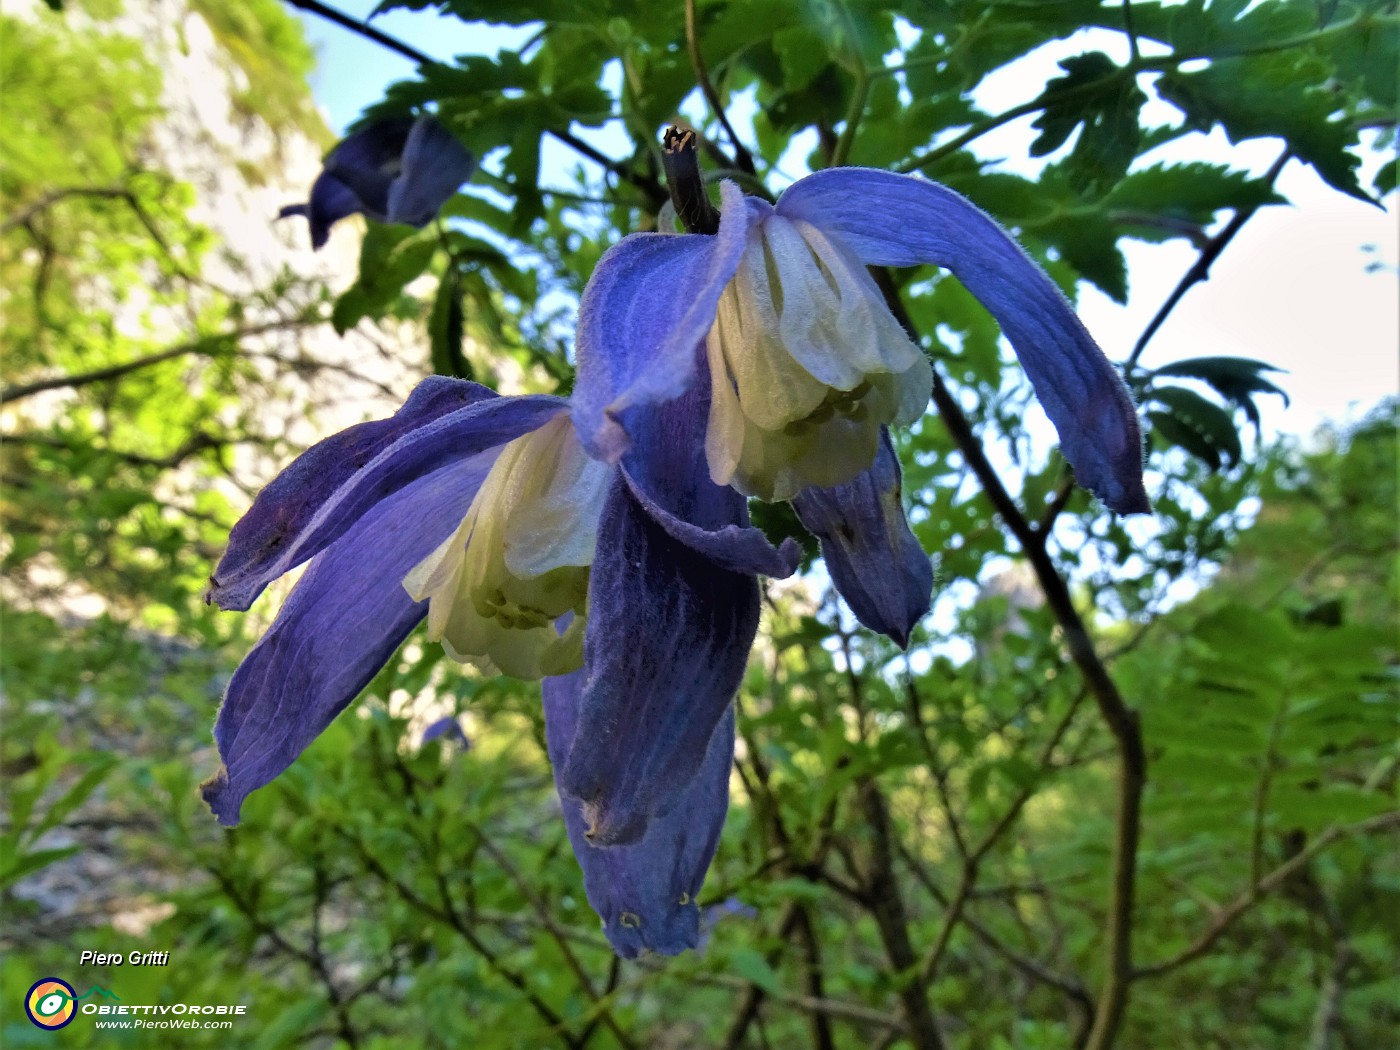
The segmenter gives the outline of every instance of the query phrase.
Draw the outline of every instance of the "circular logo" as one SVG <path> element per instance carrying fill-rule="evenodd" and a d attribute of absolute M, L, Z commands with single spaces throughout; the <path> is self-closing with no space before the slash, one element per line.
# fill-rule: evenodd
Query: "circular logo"
<path fill-rule="evenodd" d="M 48 1030 L 55 1030 L 67 1026 L 72 1020 L 76 1012 L 75 1004 L 76 994 L 73 987 L 61 979 L 46 977 L 34 983 L 26 994 L 25 1009 L 29 1020 L 38 1027 Z"/>

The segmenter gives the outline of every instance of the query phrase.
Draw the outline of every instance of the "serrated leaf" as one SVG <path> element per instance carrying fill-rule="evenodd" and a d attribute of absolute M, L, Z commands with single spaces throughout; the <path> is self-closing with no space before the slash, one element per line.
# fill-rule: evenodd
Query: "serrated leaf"
<path fill-rule="evenodd" d="M 1115 185 L 1103 201 L 1119 221 L 1130 222 L 1132 213 L 1203 226 L 1209 225 L 1220 210 L 1254 209 L 1267 204 L 1284 203 L 1284 199 L 1266 182 L 1241 171 L 1234 171 L 1224 166 L 1205 163 L 1190 163 L 1178 165 L 1155 165 L 1130 173 Z"/>
<path fill-rule="evenodd" d="M 1341 101 L 1329 86 L 1329 65 L 1316 56 L 1297 51 L 1215 60 L 1206 69 L 1190 73 L 1166 72 L 1157 83 L 1158 93 L 1183 111 L 1190 126 L 1204 131 L 1220 123 L 1232 143 L 1259 137 L 1281 137 L 1295 156 L 1311 165 L 1330 185 L 1352 196 L 1369 201 L 1355 176 L 1360 159 L 1349 150 L 1358 143 L 1356 127 L 1337 115 Z"/>
<path fill-rule="evenodd" d="M 1077 190 L 1111 185 L 1125 173 L 1137 154 L 1140 141 L 1139 112 L 1146 98 L 1130 75 L 1117 75 L 1121 69 L 1102 52 L 1090 52 L 1062 61 L 1059 66 L 1067 75 L 1049 80 L 1042 96 L 1046 105 L 1033 126 L 1041 132 L 1030 148 L 1032 156 L 1044 156 L 1061 147 L 1081 124 L 1083 130 L 1064 166 L 1071 186 Z"/>
<path fill-rule="evenodd" d="M 1290 402 L 1288 394 L 1261 374 L 1265 372 L 1284 372 L 1281 368 L 1254 359 L 1221 356 L 1211 356 L 1175 362 L 1153 371 L 1152 376 L 1170 376 L 1194 378 L 1206 383 L 1224 398 L 1244 411 L 1251 424 L 1258 428 L 1261 423 L 1258 409 L 1252 396 L 1259 393 L 1274 394 L 1282 398 L 1286 407 Z"/>

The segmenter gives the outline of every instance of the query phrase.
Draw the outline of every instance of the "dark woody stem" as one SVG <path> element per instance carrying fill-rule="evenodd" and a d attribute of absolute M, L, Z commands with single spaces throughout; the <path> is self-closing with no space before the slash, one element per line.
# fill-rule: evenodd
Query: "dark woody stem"
<path fill-rule="evenodd" d="M 700 171 L 696 149 L 697 137 L 695 131 L 672 125 L 663 135 L 663 162 L 671 200 L 687 232 L 712 235 L 719 231 L 719 214 L 710 201 Z"/>

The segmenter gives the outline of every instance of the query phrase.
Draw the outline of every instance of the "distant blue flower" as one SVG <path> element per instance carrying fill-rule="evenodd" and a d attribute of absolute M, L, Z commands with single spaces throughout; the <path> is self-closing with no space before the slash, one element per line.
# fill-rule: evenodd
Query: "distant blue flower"
<path fill-rule="evenodd" d="M 361 691 L 420 621 L 458 659 L 525 678 L 547 677 L 546 700 L 556 775 L 573 771 L 566 812 L 592 900 L 619 952 L 676 952 L 694 944 L 694 902 L 723 824 L 734 729 L 732 707 L 759 618 L 757 574 L 788 575 L 798 560 L 792 543 L 777 551 L 748 523 L 744 498 L 707 478 L 701 445 L 703 388 L 650 414 L 644 426 L 652 456 L 630 455 L 616 468 L 587 457 L 576 439 L 566 401 L 544 396 L 505 398 L 473 383 L 436 377 L 422 382 L 396 416 L 345 430 L 310 449 L 267 486 L 234 530 L 207 597 L 227 609 L 247 609 L 271 580 L 310 560 L 272 626 L 235 671 L 214 729 L 224 767 L 204 785 L 204 797 L 223 824 L 235 824 L 245 796 L 278 776 Z M 592 699 L 587 712 L 571 697 L 585 679 Z"/>
<path fill-rule="evenodd" d="M 711 935 L 720 922 L 731 916 L 747 919 L 758 918 L 758 909 L 744 903 L 736 897 L 731 896 L 722 901 L 708 905 L 700 911 L 699 934 L 695 948 L 702 953 L 708 944 Z"/>
<path fill-rule="evenodd" d="M 872 465 L 879 447 L 881 427 L 909 423 L 924 413 L 930 389 L 929 365 L 893 317 L 865 267 L 934 264 L 948 268 L 996 318 L 1019 356 L 1079 481 L 1118 513 L 1146 512 L 1140 429 L 1125 385 L 1049 278 L 992 219 L 954 192 L 924 179 L 859 168 L 838 168 L 811 174 L 788 189 L 773 207 L 722 183 L 721 227 L 715 236 L 632 234 L 611 250 L 595 269 L 580 321 L 580 358 L 589 339 L 609 347 L 607 367 L 575 390 L 575 420 L 590 451 L 611 463 L 637 440 L 634 419 L 645 407 L 679 396 L 707 370 L 712 388 L 706 437 L 707 464 L 713 481 L 768 500 L 795 499 L 804 489 L 841 487 Z"/>
<path fill-rule="evenodd" d="M 459 722 L 455 716 L 446 716 L 436 720 L 427 726 L 422 735 L 420 746 L 435 740 L 441 740 L 458 745 L 463 749 L 471 748 L 470 741 Z"/>
<path fill-rule="evenodd" d="M 322 172 L 314 182 L 308 203 L 285 206 L 278 217 L 298 215 L 308 218 L 313 248 L 319 249 L 326 243 L 332 224 L 358 211 L 377 221 L 424 227 L 476 168 L 475 157 L 435 119 L 426 117 L 396 118 L 373 122 L 344 139 L 327 157 Z"/>

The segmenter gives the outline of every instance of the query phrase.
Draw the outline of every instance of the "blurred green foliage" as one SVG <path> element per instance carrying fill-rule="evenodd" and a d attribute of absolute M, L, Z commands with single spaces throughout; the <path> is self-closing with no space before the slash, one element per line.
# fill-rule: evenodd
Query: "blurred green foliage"
<path fill-rule="evenodd" d="M 6 1046 L 255 1047 L 847 1047 L 932 1045 L 919 1005 L 948 1047 L 1082 1047 L 1105 993 L 1120 755 L 1010 534 L 948 429 L 932 414 L 900 439 L 911 521 L 938 568 L 939 600 L 906 655 L 851 625 L 819 573 L 772 589 L 742 694 L 733 807 L 701 904 L 737 899 L 757 911 L 720 918 L 699 954 L 619 965 L 586 903 L 549 782 L 536 688 L 467 674 L 415 637 L 287 774 L 249 799 L 239 829 L 217 828 L 195 787 L 216 765 L 208 732 L 223 681 L 263 619 L 210 614 L 198 592 L 248 491 L 237 447 L 277 464 L 294 451 L 266 418 L 267 399 L 305 397 L 294 361 L 254 337 L 408 318 L 424 326 L 420 368 L 566 392 L 573 303 L 602 251 L 629 230 L 653 227 L 664 198 L 656 132 L 682 110 L 702 126 L 707 170 L 771 195 L 803 164 L 858 163 L 929 173 L 996 214 L 1071 293 L 1082 280 L 1124 298 L 1123 238 L 1208 245 L 1222 218 L 1282 202 L 1269 180 L 1207 160 L 1163 164 L 1150 151 L 1199 127 L 1279 140 L 1338 190 L 1356 195 L 1360 131 L 1395 104 L 1396 5 L 1296 0 L 1118 4 L 740 0 L 697 5 L 695 44 L 743 147 L 704 109 L 680 4 L 392 3 L 539 29 L 519 50 L 432 64 L 390 91 L 379 113 L 430 103 L 487 164 L 428 231 L 373 226 L 363 240 L 358 280 L 338 297 L 286 272 L 262 287 L 214 288 L 203 272 L 219 237 L 190 217 L 195 189 L 151 161 L 150 137 L 163 119 L 161 67 L 141 42 L 67 12 L 4 21 L 0 265 L 6 343 L 4 704 L 0 1036 Z M 1395 402 L 1314 441 L 1259 445 L 1260 397 L 1287 390 L 1264 361 L 1207 357 L 1127 372 L 1148 417 L 1155 525 L 1124 525 L 1095 506 L 1022 426 L 1029 395 L 986 312 L 953 280 L 922 269 L 892 275 L 910 318 L 1070 592 L 1101 660 L 1140 720 L 1147 758 L 1121 1047 L 1381 1047 L 1397 1028 L 1397 868 L 1382 834 L 1396 827 Z M 250 84 L 233 106 L 282 135 L 306 131 L 308 51 L 281 8 L 195 3 Z M 137 1002 L 248 1003 L 233 1032 L 100 1032 L 83 1016 L 57 1037 L 30 1026 L 18 1007 L 27 986 L 48 973 Z M 1024 54 L 1089 26 L 1100 34 L 1009 112 L 981 112 L 971 89 Z M 1034 179 L 976 153 L 979 137 L 1018 116 L 1033 119 L 1048 166 Z M 80 950 L 172 952 L 168 968 L 78 967 Z M 418 742 L 427 719 L 456 715 L 472 742 Z M 1179 123 L 1144 127 L 1140 107 L 1153 95 L 1179 107 Z M 760 521 L 777 533 L 798 527 L 777 507 Z M 542 144 L 569 154 L 563 177 Z M 335 397 L 336 376 L 310 375 Z"/>

